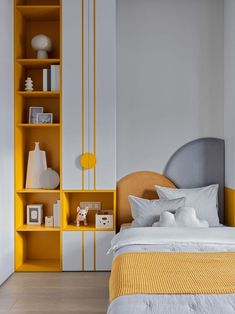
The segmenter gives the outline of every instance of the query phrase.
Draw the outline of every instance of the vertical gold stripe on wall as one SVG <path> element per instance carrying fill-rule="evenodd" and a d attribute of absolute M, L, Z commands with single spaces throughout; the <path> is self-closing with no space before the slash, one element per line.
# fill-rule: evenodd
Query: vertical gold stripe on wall
<path fill-rule="evenodd" d="M 84 84 L 84 0 L 82 0 L 82 154 L 84 154 L 84 118 L 85 111 L 84 108 L 85 97 L 84 92 L 85 85 Z M 82 167 L 82 190 L 84 190 L 84 170 Z"/>
<path fill-rule="evenodd" d="M 96 60 L 97 62 L 96 57 L 96 0 L 93 0 L 93 28 L 94 46 L 94 83 L 93 81 L 94 87 L 94 154 L 96 157 L 96 99 L 97 95 L 96 90 Z M 96 190 L 96 165 L 94 168 L 94 190 Z"/>

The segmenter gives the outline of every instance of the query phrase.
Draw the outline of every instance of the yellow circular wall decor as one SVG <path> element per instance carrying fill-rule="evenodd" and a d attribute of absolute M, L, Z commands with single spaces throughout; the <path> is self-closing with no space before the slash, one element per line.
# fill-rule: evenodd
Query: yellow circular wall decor
<path fill-rule="evenodd" d="M 94 154 L 90 153 L 86 153 L 82 154 L 80 161 L 82 168 L 89 169 L 94 168 L 96 164 L 96 156 Z"/>

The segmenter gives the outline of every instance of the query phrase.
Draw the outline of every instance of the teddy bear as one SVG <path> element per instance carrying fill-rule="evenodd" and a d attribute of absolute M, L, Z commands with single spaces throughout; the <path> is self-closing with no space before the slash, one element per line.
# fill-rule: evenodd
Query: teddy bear
<path fill-rule="evenodd" d="M 82 209 L 79 207 L 77 207 L 77 214 L 75 222 L 77 227 L 81 226 L 80 225 L 80 222 L 83 222 L 85 227 L 86 225 L 87 227 L 87 216 L 89 208 L 87 207 L 84 208 L 86 209 Z"/>

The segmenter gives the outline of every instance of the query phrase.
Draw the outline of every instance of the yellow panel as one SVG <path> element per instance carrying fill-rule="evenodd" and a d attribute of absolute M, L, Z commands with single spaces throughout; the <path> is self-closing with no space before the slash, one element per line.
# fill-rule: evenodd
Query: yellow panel
<path fill-rule="evenodd" d="M 15 267 L 16 269 L 22 265 L 26 257 L 26 252 L 25 239 L 25 235 L 21 233 L 16 232 L 15 235 Z"/>
<path fill-rule="evenodd" d="M 54 5 L 60 5 L 60 0 L 16 0 L 16 5 L 43 5 L 47 6 Z"/>
<path fill-rule="evenodd" d="M 235 190 L 231 189 L 226 187 L 225 190 L 225 224 L 229 226 L 235 226 Z"/>
<path fill-rule="evenodd" d="M 51 260 L 43 260 L 39 259 L 41 260 L 26 260 L 23 264 L 16 268 L 16 271 L 19 272 L 60 272 L 61 270 L 61 266 L 60 261 L 59 259 Z"/>
<path fill-rule="evenodd" d="M 59 259 L 60 253 L 60 237 L 58 232 L 25 232 L 27 240 L 27 259 L 31 260 L 35 260 L 35 259 L 39 260 L 44 259 L 48 260 L 49 259 Z"/>
<path fill-rule="evenodd" d="M 18 4 L 17 9 L 22 15 L 26 20 L 39 20 L 43 21 L 48 20 L 59 20 L 60 10 L 60 6 L 56 5 L 50 6 L 52 5 L 36 5 L 32 6 L 24 5 L 19 5 Z"/>

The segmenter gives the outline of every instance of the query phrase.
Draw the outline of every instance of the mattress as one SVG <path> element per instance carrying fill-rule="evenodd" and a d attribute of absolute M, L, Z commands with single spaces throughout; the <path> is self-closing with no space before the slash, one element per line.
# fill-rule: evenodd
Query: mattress
<path fill-rule="evenodd" d="M 111 245 L 110 254 L 114 254 L 114 258 L 118 255 L 129 252 L 235 252 L 235 228 L 225 227 L 217 227 L 215 228 L 126 228 L 120 231 L 114 238 Z M 136 313 L 140 314 L 149 313 L 173 314 L 194 313 L 214 313 L 223 314 L 235 313 L 235 294 L 211 295 L 170 295 L 131 295 L 119 297 L 112 302 L 108 309 L 108 314 L 127 314 Z"/>

